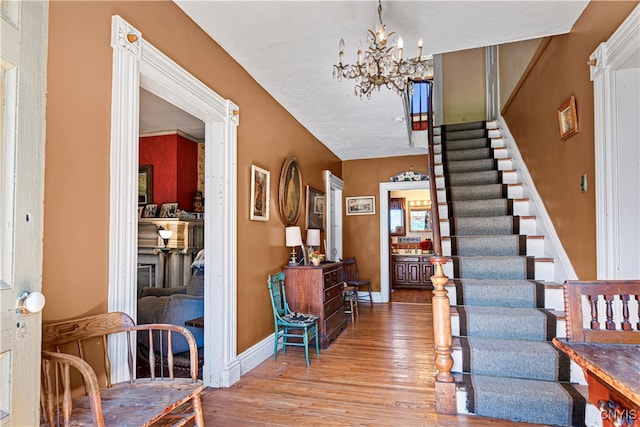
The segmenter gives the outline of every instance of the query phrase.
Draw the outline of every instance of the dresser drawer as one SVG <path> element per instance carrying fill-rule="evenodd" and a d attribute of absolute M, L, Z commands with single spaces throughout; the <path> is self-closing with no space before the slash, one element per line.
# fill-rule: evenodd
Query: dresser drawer
<path fill-rule="evenodd" d="M 331 270 L 325 271 L 323 275 L 323 280 L 324 288 L 328 288 L 338 283 L 343 281 L 343 268 L 336 268 Z"/>
<path fill-rule="evenodd" d="M 339 309 L 344 305 L 344 299 L 342 295 L 342 294 L 339 295 L 331 299 L 326 301 L 324 305 L 324 314 L 327 318 L 329 316 Z"/>
<path fill-rule="evenodd" d="M 324 300 L 325 302 L 330 300 L 339 295 L 342 295 L 343 291 L 343 287 L 342 282 L 335 284 L 331 287 L 326 289 L 324 289 Z"/>

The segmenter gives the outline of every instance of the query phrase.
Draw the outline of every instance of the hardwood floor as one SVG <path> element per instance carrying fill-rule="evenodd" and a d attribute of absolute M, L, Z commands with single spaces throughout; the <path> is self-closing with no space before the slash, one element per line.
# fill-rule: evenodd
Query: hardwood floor
<path fill-rule="evenodd" d="M 403 426 L 515 426 L 520 424 L 471 416 L 443 416 L 435 413 L 434 390 L 434 362 L 431 304 L 401 303 L 379 304 L 362 303 L 360 307 L 360 317 L 343 332 L 332 345 L 318 356 L 312 352 L 310 367 L 306 367 L 303 348 L 288 348 L 285 356 L 279 351 L 277 361 L 270 358 L 241 378 L 239 382 L 229 388 L 204 390 L 202 397 L 206 426 Z"/>

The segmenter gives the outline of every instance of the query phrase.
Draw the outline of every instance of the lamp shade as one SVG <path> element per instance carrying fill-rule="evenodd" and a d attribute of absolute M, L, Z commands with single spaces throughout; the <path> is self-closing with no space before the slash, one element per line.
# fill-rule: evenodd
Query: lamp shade
<path fill-rule="evenodd" d="M 308 229 L 307 231 L 306 242 L 307 246 L 320 246 L 320 230 L 318 229 Z"/>
<path fill-rule="evenodd" d="M 286 227 L 285 231 L 286 233 L 286 246 L 293 247 L 302 245 L 301 231 L 299 226 L 292 226 L 290 227 Z"/>
<path fill-rule="evenodd" d="M 172 237 L 173 231 L 171 230 L 160 229 L 159 228 L 158 233 L 162 239 L 169 239 Z"/>

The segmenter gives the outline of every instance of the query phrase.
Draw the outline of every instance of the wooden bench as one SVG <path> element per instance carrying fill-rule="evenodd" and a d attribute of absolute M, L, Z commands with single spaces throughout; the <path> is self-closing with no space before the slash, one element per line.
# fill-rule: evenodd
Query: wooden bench
<path fill-rule="evenodd" d="M 640 344 L 640 281 L 621 280 L 586 282 L 572 281 L 565 282 L 565 309 L 567 324 L 567 339 L 554 338 L 553 343 L 582 368 L 589 387 L 589 401 L 600 410 L 603 426 L 631 426 L 640 416 Z"/>
<path fill-rule="evenodd" d="M 197 379 L 198 369 L 198 354 L 195 340 L 189 331 L 181 326 L 162 324 L 136 325 L 128 315 L 119 311 L 72 320 L 43 325 L 42 377 L 42 388 L 41 399 L 44 422 L 52 426 L 56 425 L 87 426 L 148 426 L 162 418 L 174 421 L 173 425 L 182 425 L 193 418 L 197 426 L 204 426 L 200 397 L 204 385 Z M 129 381 L 112 384 L 110 362 L 107 350 L 108 335 L 126 333 L 128 352 Z M 174 333 L 181 334 L 189 342 L 191 367 L 190 378 L 174 378 L 173 371 L 172 337 Z M 138 334 L 148 334 L 150 371 L 149 378 L 136 378 L 134 372 L 134 354 L 132 347 L 133 334 L 136 330 Z M 161 338 L 167 342 L 167 355 L 155 356 L 153 334 L 161 334 Z M 167 359 L 167 366 L 156 367 L 156 358 L 161 365 L 163 356 Z M 101 368 L 92 367 L 87 360 L 97 360 Z M 158 368 L 161 373 L 159 377 L 155 372 Z M 98 378 L 103 378 L 101 388 Z M 81 379 L 73 370 L 80 372 Z M 190 400 L 191 408 L 187 407 Z"/>

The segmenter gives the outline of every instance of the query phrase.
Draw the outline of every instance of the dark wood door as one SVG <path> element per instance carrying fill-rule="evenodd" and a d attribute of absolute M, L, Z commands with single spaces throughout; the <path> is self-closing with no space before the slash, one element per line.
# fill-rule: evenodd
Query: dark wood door
<path fill-rule="evenodd" d="M 407 283 L 412 284 L 420 284 L 422 279 L 421 268 L 421 264 L 418 262 L 408 262 L 407 265 Z"/>
<path fill-rule="evenodd" d="M 392 282 L 393 284 L 406 283 L 407 279 L 407 263 L 395 262 L 393 264 L 394 268 L 393 269 L 393 275 Z"/>

